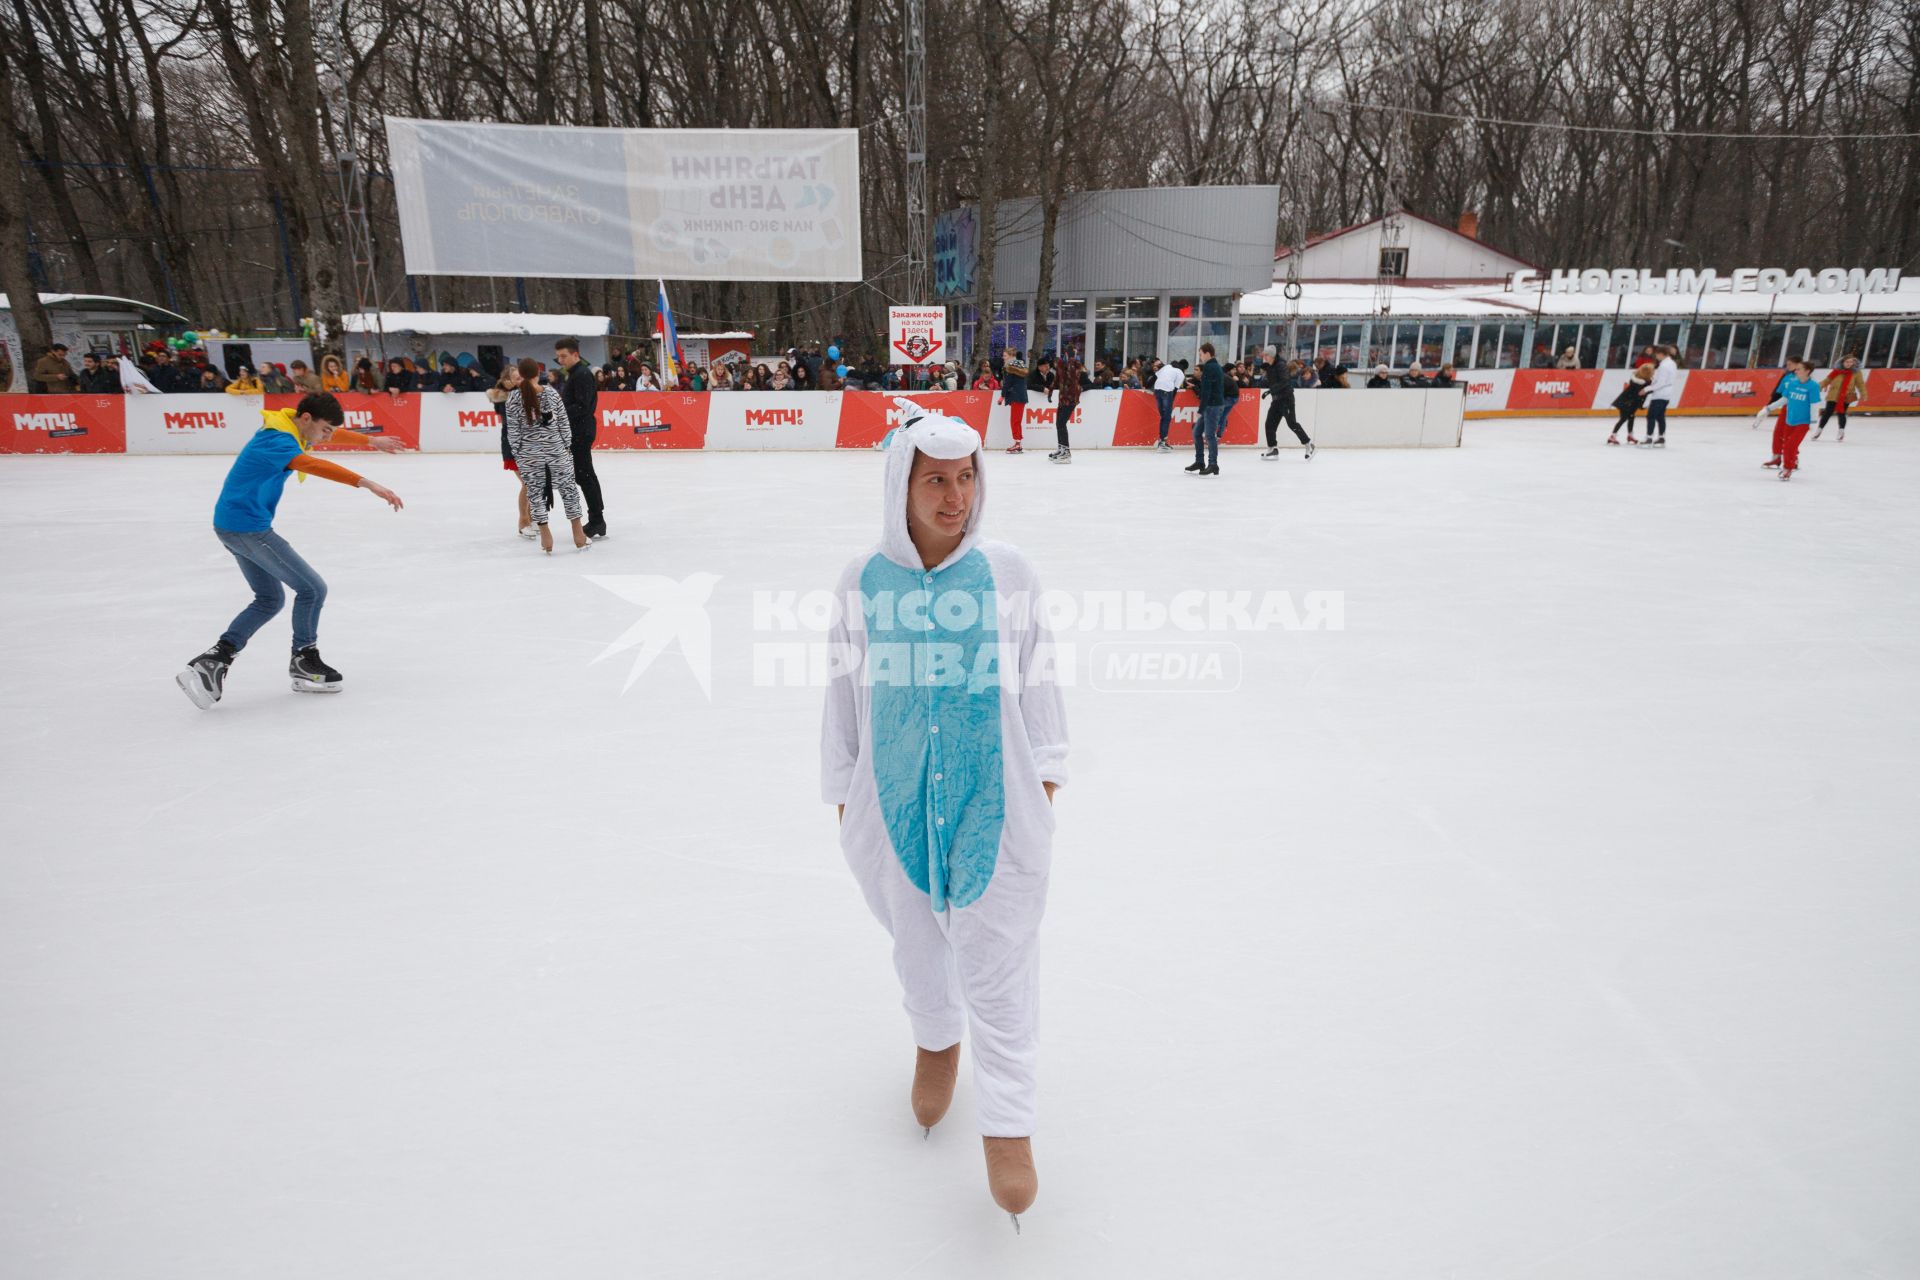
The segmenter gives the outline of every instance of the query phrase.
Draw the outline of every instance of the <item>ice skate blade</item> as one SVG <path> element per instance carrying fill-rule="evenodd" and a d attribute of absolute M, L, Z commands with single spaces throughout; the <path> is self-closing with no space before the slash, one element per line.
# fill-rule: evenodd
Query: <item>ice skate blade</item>
<path fill-rule="evenodd" d="M 188 671 L 176 674 L 176 683 L 189 698 L 195 706 L 202 710 L 212 709 L 217 700 L 205 688 L 195 673 Z"/>
<path fill-rule="evenodd" d="M 291 683 L 292 690 L 296 692 L 319 694 L 331 694 L 341 692 L 344 686 L 344 682 L 337 682 L 329 684 L 295 679 Z"/>
<path fill-rule="evenodd" d="M 1013 1214 L 1009 1214 L 1010 1219 L 1017 1236 L 1021 1234 L 1021 1227 L 1018 1215 Z"/>

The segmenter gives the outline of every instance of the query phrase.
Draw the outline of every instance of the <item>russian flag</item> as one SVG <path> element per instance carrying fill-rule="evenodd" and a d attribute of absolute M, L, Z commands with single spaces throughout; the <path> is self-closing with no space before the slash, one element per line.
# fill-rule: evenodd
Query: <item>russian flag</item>
<path fill-rule="evenodd" d="M 682 361 L 675 324 L 673 320 L 663 279 L 659 279 L 656 327 L 661 339 L 662 383 L 670 387 L 678 381 Z"/>

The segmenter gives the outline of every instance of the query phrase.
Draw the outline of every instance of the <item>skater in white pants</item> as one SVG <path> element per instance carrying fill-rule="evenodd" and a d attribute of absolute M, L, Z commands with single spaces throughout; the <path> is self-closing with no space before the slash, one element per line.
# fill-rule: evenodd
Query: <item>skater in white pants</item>
<path fill-rule="evenodd" d="M 832 635 L 834 662 L 823 727 L 823 798 L 840 807 L 842 849 L 873 913 L 888 930 L 917 1054 L 911 1099 L 916 1118 L 930 1132 L 950 1104 L 964 1034 L 970 1039 L 978 1114 L 993 1197 L 1010 1214 L 1023 1213 L 1038 1193 L 1030 1142 L 1037 1123 L 1037 944 L 1050 867 L 1054 788 L 1065 783 L 1066 726 L 1050 641 L 1032 606 L 1040 592 L 1031 565 L 1010 545 L 978 541 L 984 506 L 981 440 L 974 428 L 901 401 L 909 416 L 887 445 L 884 520 L 880 546 L 854 560 L 840 580 Z"/>

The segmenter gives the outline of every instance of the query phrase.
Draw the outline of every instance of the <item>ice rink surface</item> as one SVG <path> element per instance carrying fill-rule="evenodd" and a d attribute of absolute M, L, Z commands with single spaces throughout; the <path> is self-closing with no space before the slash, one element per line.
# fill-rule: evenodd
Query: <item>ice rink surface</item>
<path fill-rule="evenodd" d="M 988 1198 L 965 1071 L 952 1115 L 924 1142 L 906 1106 L 912 1051 L 881 931 L 864 909 L 817 793 L 818 690 L 755 686 L 752 593 L 823 588 L 878 531 L 879 456 L 613 454 L 600 460 L 613 538 L 584 556 L 541 557 L 512 534 L 512 481 L 489 456 L 349 459 L 408 500 L 404 515 L 325 481 L 289 486 L 278 527 L 331 582 L 320 647 L 349 683 L 337 698 L 288 691 L 284 614 L 238 660 L 219 708 L 196 712 L 171 681 L 246 599 L 208 525 L 226 458 L 0 458 L 0 777 L 0 1273 L 23 1280 L 752 1277 L 1253 1277 L 1677 1280 L 1920 1276 L 1920 822 L 1920 423 L 1871 419 L 1815 445 L 1790 486 L 1762 474 L 1763 441 L 1744 426 L 1676 421 L 1665 453 L 1602 448 L 1605 424 L 1470 423 L 1462 450 L 1225 456 L 1218 480 L 1178 474 L 1186 458 L 1134 452 L 990 459 L 988 533 L 1023 546 L 1052 588 L 1344 592 L 1344 629 L 1228 634 L 1245 663 L 1236 693 L 1070 690 L 1073 783 L 1062 793 L 1043 965 L 1041 1195 L 1018 1237 Z M 592 661 L 644 611 L 583 575 L 715 574 L 711 702 L 675 649 L 623 691 L 632 655 Z"/>

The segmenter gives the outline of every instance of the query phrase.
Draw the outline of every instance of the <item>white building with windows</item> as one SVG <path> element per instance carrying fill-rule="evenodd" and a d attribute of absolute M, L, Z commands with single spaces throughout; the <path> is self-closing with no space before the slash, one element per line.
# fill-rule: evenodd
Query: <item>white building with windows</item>
<path fill-rule="evenodd" d="M 1372 283 L 1381 278 L 1419 284 L 1486 283 L 1501 281 L 1516 272 L 1539 269 L 1534 264 L 1498 250 L 1478 239 L 1478 215 L 1466 212 L 1453 229 L 1403 209 L 1390 236 L 1383 217 L 1307 238 L 1295 267 L 1293 247 L 1283 245 L 1275 256 L 1274 279 L 1277 283 L 1295 276 L 1301 281 Z"/>
<path fill-rule="evenodd" d="M 1628 369 L 1650 343 L 1678 345 L 1682 367 L 1692 369 L 1780 369 L 1788 356 L 1800 355 L 1824 368 L 1851 351 L 1870 369 L 1920 368 L 1920 280 L 1904 279 L 1890 292 L 1785 293 L 1733 288 L 1730 278 L 1701 293 L 1594 295 L 1497 284 L 1397 285 L 1383 291 L 1376 283 L 1302 282 L 1298 300 L 1289 300 L 1283 285 L 1239 299 L 1236 351 L 1264 350 L 1274 355 L 1328 356 L 1354 369 L 1386 363 L 1398 373 L 1416 360 L 1429 370 L 1450 363 L 1459 371 L 1552 368 L 1570 347 L 1575 369 Z"/>
<path fill-rule="evenodd" d="M 1472 212 L 1451 227 L 1403 210 L 1390 230 L 1378 219 L 1311 237 L 1300 250 L 1260 248 L 1278 218 L 1277 187 L 1223 187 L 1084 193 L 1069 197 L 1060 217 L 1046 347 L 1119 366 L 1139 355 L 1194 362 L 1200 343 L 1211 341 L 1224 359 L 1257 351 L 1267 358 L 1328 356 L 1352 368 L 1452 365 L 1457 372 L 1554 368 L 1571 347 L 1571 368 L 1627 370 L 1650 344 L 1675 344 L 1686 369 L 1778 369 L 1788 355 L 1804 355 L 1823 368 L 1850 351 L 1869 369 L 1920 369 L 1920 281 L 1900 280 L 1896 289 L 1770 290 L 1726 272 L 1703 292 L 1582 292 L 1551 289 L 1540 267 L 1482 242 Z M 971 361 L 1011 348 L 1029 348 L 1035 336 L 1039 226 L 1037 201 L 1004 201 L 997 217 L 996 298 L 991 317 L 977 316 L 974 304 L 979 232 L 972 208 L 942 214 L 935 236 L 936 293 L 949 304 L 949 347 Z"/>

